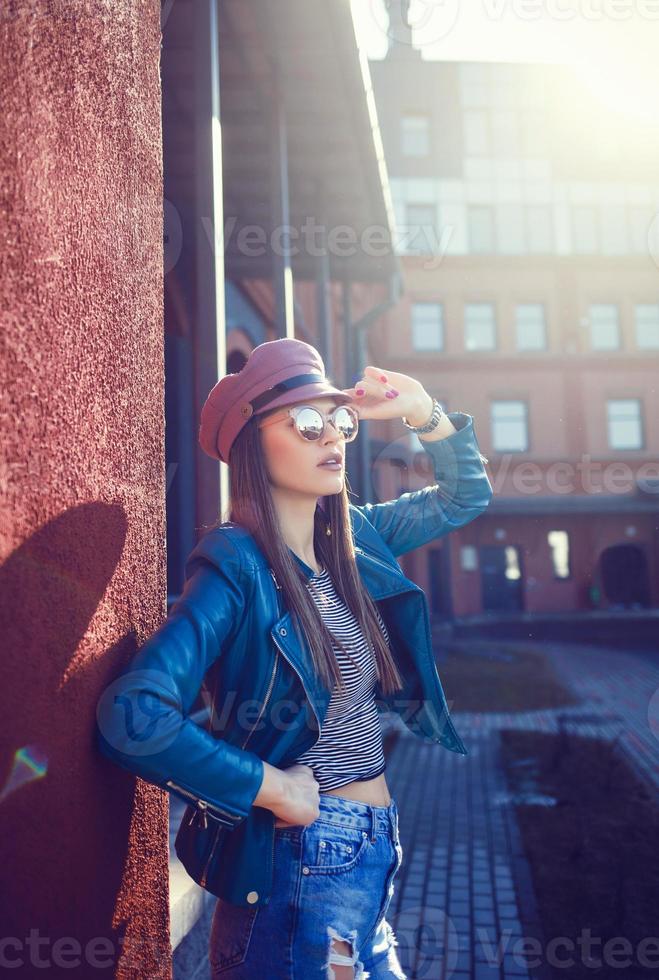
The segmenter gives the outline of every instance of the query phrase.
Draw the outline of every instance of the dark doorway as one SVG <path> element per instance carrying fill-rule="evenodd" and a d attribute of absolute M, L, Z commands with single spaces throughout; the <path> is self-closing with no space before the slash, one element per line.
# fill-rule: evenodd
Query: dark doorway
<path fill-rule="evenodd" d="M 450 592 L 450 571 L 446 566 L 446 559 L 444 547 L 430 548 L 427 553 L 428 578 L 430 585 L 430 610 L 432 615 L 449 619 L 452 614 Z"/>
<path fill-rule="evenodd" d="M 483 611 L 521 611 L 523 607 L 523 571 L 520 548 L 512 545 L 489 545 L 480 547 L 480 555 Z"/>
<path fill-rule="evenodd" d="M 650 592 L 647 559 L 642 547 L 632 544 L 618 544 L 605 549 L 600 556 L 602 591 L 611 608 L 634 608 L 650 606 Z"/>

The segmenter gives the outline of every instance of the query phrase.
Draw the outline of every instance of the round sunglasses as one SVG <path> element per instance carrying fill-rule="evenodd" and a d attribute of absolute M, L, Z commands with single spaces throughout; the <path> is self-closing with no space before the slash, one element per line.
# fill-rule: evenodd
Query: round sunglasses
<path fill-rule="evenodd" d="M 359 425 L 359 417 L 356 411 L 348 406 L 343 405 L 337 407 L 327 416 L 323 416 L 319 409 L 308 405 L 297 405 L 276 414 L 260 424 L 259 429 L 291 416 L 294 421 L 294 427 L 298 434 L 306 441 L 317 441 L 324 435 L 327 423 L 331 422 L 334 427 L 344 438 L 346 442 L 353 441 L 357 434 Z"/>

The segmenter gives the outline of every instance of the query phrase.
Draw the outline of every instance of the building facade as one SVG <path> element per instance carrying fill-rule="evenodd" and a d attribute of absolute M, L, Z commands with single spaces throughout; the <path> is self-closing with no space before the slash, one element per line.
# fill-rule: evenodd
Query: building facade
<path fill-rule="evenodd" d="M 404 268 L 404 296 L 374 338 L 384 363 L 419 378 L 447 409 L 471 412 L 496 495 L 479 521 L 409 557 L 410 569 L 432 599 L 439 617 L 552 613 L 599 608 L 648 608 L 659 604 L 659 391 L 659 138 L 657 132 L 606 107 L 567 66 L 425 61 L 404 33 L 405 5 L 389 55 L 370 63 L 397 221 L 397 246 Z M 421 450 L 410 437 L 402 470 L 417 467 Z M 386 447 L 397 437 L 390 428 L 377 432 Z"/>

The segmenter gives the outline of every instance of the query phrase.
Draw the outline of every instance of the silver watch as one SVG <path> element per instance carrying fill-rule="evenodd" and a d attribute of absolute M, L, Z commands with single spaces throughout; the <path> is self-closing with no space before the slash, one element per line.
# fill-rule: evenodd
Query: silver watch
<path fill-rule="evenodd" d="M 440 420 L 445 413 L 436 398 L 433 397 L 433 408 L 432 413 L 428 422 L 421 426 L 413 426 L 406 421 L 405 416 L 402 419 L 403 424 L 409 429 L 417 434 L 425 434 L 434 430 L 438 425 Z"/>

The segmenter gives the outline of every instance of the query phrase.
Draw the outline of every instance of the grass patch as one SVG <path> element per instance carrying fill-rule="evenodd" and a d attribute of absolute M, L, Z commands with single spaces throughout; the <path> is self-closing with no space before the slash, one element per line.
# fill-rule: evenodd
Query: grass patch
<path fill-rule="evenodd" d="M 531 871 L 546 944 L 540 958 L 548 963 L 549 942 L 556 937 L 565 937 L 574 943 L 573 947 L 560 946 L 555 954 L 557 960 L 573 959 L 573 965 L 562 967 L 549 964 L 557 980 L 611 980 L 621 978 L 659 977 L 659 811 L 643 783 L 607 742 L 565 731 L 557 735 L 509 730 L 502 732 L 502 753 L 511 792 L 520 794 L 515 809 Z M 555 799 L 555 805 L 534 805 L 522 802 L 528 792 Z M 586 963 L 587 948 L 580 946 L 577 938 L 586 936 L 590 929 L 592 955 L 600 961 L 600 965 Z M 645 939 L 647 960 L 644 964 L 641 956 Z M 655 937 L 653 946 L 646 937 Z"/>
<path fill-rule="evenodd" d="M 491 642 L 474 641 L 461 644 L 452 642 L 442 648 L 444 655 L 437 666 L 451 711 L 489 712 L 528 711 L 578 704 L 578 699 L 559 681 L 552 668 L 550 658 L 544 653 L 521 647 L 508 646 L 505 642 Z"/>

